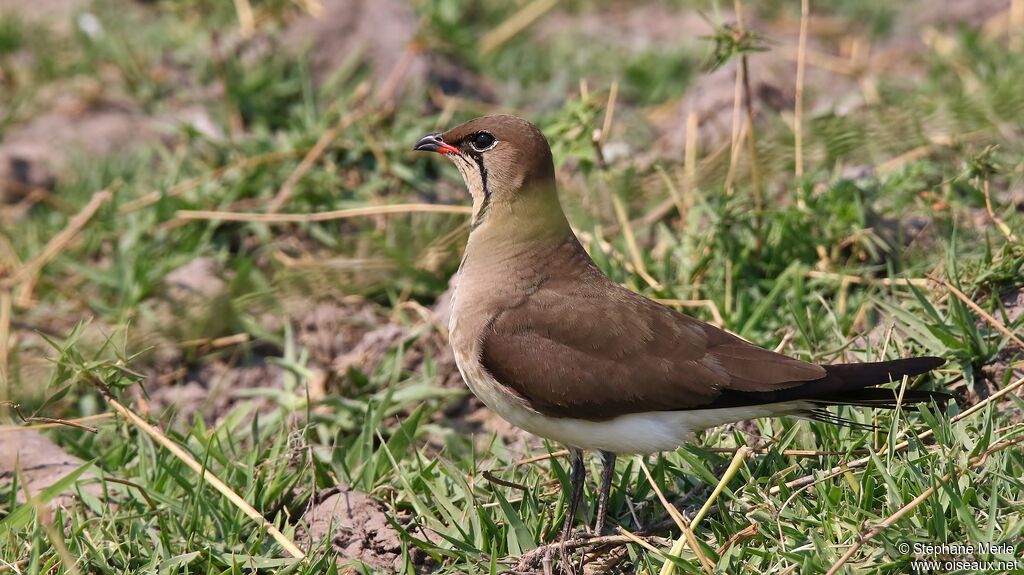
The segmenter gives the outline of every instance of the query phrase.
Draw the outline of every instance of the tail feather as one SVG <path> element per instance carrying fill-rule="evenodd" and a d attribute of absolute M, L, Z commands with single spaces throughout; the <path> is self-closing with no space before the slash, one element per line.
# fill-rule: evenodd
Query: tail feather
<path fill-rule="evenodd" d="M 846 405 L 885 409 L 894 409 L 898 404 L 906 410 L 916 410 L 916 404 L 935 402 L 944 405 L 953 397 L 949 394 L 937 391 L 917 390 L 905 390 L 901 400 L 898 395 L 898 390 L 882 388 L 866 388 L 832 396 L 824 396 L 809 399 L 818 406 Z"/>
<path fill-rule="evenodd" d="M 944 406 L 953 396 L 942 392 L 922 390 L 905 390 L 900 398 L 898 390 L 874 387 L 878 385 L 925 373 L 942 365 L 945 361 L 936 357 L 919 357 L 873 363 L 855 364 L 839 364 L 823 366 L 827 374 L 825 381 L 830 389 L 828 393 L 818 393 L 806 398 L 816 407 L 807 413 L 807 417 L 815 420 L 832 422 L 849 426 L 853 423 L 827 412 L 826 407 L 843 405 L 885 409 L 894 409 L 898 406 L 914 412 L 919 404 L 935 402 Z"/>
<path fill-rule="evenodd" d="M 815 395 L 807 398 L 822 406 L 833 405 L 849 405 L 891 409 L 896 407 L 899 398 L 894 390 L 877 388 L 872 386 L 900 380 L 905 376 L 910 377 L 926 373 L 942 365 L 945 361 L 940 358 L 927 356 L 871 363 L 849 364 L 836 364 L 823 366 L 827 374 L 825 381 L 829 391 L 819 388 Z M 906 390 L 899 404 L 913 410 L 915 404 L 935 401 L 944 404 L 950 399 L 950 395 L 940 392 L 917 390 Z"/>
<path fill-rule="evenodd" d="M 739 392 L 731 390 L 723 393 L 715 402 L 715 407 L 727 407 L 801 401 L 812 403 L 820 408 L 831 405 L 849 405 L 893 409 L 897 404 L 896 390 L 873 387 L 887 383 L 899 381 L 905 376 L 910 377 L 926 373 L 942 365 L 945 361 L 941 358 L 928 356 L 869 363 L 823 365 L 827 375 L 821 379 L 786 388 L 764 392 Z M 951 398 L 947 393 L 917 390 L 906 390 L 901 403 L 907 409 L 913 409 L 914 404 L 935 401 L 943 404 Z"/>
<path fill-rule="evenodd" d="M 845 384 L 855 388 L 859 388 L 887 383 L 891 381 L 898 381 L 904 376 L 910 377 L 926 373 L 944 364 L 945 360 L 938 357 L 924 356 L 918 357 L 869 363 L 834 364 L 822 366 L 826 371 L 828 379 L 837 379 Z"/>

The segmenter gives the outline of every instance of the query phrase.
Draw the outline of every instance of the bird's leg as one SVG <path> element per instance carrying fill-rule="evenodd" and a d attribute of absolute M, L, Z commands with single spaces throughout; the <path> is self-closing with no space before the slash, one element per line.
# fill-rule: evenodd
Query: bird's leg
<path fill-rule="evenodd" d="M 585 479 L 585 469 L 582 450 L 575 448 L 570 448 L 570 463 L 571 467 L 570 478 L 571 492 L 563 526 L 561 538 L 563 542 L 569 538 L 571 531 L 579 505 L 582 499 Z"/>
<path fill-rule="evenodd" d="M 607 499 L 609 495 L 615 467 L 616 458 L 616 454 L 608 451 L 601 451 L 603 466 L 600 491 L 599 496 L 596 519 L 594 529 L 594 535 L 599 536 L 601 535 L 605 524 Z"/>

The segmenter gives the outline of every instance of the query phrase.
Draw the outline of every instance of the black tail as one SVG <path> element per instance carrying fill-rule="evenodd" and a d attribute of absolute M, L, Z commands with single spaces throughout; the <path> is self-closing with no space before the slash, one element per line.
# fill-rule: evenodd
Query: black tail
<path fill-rule="evenodd" d="M 832 405 L 850 405 L 877 408 L 895 408 L 897 404 L 897 390 L 873 387 L 882 384 L 900 381 L 904 375 L 910 377 L 926 373 L 942 365 L 944 360 L 937 357 L 918 357 L 871 363 L 825 365 L 826 377 L 781 389 L 753 392 L 723 391 L 711 407 L 733 407 L 799 401 L 812 403 L 818 407 L 815 411 L 827 413 L 823 408 Z M 941 392 L 917 390 L 906 390 L 902 402 L 906 409 L 913 409 L 915 404 L 934 401 L 945 404 L 952 396 Z"/>
<path fill-rule="evenodd" d="M 892 381 L 898 381 L 904 376 L 910 377 L 926 373 L 937 368 L 945 363 L 944 359 L 938 357 L 925 356 L 910 358 L 869 363 L 835 364 L 822 366 L 828 374 L 826 379 L 835 378 L 857 388 L 882 384 Z"/>
<path fill-rule="evenodd" d="M 832 405 L 850 405 L 877 408 L 896 408 L 898 399 L 896 390 L 874 388 L 874 386 L 926 373 L 942 365 L 945 361 L 941 358 L 928 356 L 870 363 L 825 365 L 827 375 L 824 379 L 796 389 L 806 388 L 807 395 L 801 399 L 809 400 L 822 407 Z M 905 390 L 901 403 L 909 409 L 914 409 L 915 404 L 933 402 L 944 404 L 953 396 L 942 392 L 919 390 Z"/>

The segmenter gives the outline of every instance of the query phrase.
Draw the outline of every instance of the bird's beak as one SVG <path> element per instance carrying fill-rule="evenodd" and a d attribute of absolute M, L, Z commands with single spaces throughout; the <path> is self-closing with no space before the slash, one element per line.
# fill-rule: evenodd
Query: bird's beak
<path fill-rule="evenodd" d="M 444 142 L 439 133 L 433 133 L 425 136 L 418 141 L 414 147 L 414 151 L 430 151 L 448 155 L 458 153 L 458 149 L 451 145 Z"/>

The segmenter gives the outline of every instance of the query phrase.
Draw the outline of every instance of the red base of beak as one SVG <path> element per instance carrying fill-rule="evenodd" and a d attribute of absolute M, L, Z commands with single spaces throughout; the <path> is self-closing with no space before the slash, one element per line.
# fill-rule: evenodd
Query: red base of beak
<path fill-rule="evenodd" d="M 459 153 L 457 148 L 443 141 L 440 134 L 429 134 L 420 139 L 414 147 L 414 151 L 430 151 L 447 155 L 455 154 Z"/>

